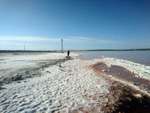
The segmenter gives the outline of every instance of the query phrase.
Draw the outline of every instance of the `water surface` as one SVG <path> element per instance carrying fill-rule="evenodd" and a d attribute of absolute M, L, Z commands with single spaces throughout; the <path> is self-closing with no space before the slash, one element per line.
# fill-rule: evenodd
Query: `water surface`
<path fill-rule="evenodd" d="M 104 57 L 111 57 L 121 59 L 132 61 L 136 63 L 144 64 L 145 65 L 150 66 L 150 51 L 95 51 L 91 52 L 87 52 L 81 56 L 80 55 L 80 59 L 85 60 L 100 59 Z"/>

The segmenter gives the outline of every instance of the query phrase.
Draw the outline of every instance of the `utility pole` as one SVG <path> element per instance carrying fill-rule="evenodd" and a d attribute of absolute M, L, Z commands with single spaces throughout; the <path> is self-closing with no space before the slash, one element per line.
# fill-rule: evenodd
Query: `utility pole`
<path fill-rule="evenodd" d="M 61 39 L 61 48 L 63 54 L 63 39 Z"/>

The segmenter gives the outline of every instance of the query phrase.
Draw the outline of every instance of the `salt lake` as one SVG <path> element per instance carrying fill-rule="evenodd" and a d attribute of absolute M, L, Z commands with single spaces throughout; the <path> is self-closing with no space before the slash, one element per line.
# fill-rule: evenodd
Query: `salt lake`
<path fill-rule="evenodd" d="M 111 57 L 121 59 L 132 61 L 136 63 L 144 64 L 145 65 L 150 66 L 150 51 L 91 51 L 87 52 L 81 56 L 80 55 L 80 59 L 85 60 L 100 59 L 104 57 Z"/>

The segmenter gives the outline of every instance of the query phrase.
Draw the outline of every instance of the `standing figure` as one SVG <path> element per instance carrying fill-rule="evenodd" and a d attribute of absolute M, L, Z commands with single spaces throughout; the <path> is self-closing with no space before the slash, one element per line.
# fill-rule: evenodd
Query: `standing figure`
<path fill-rule="evenodd" d="M 70 53 L 69 49 L 67 52 L 67 57 L 69 57 Z"/>

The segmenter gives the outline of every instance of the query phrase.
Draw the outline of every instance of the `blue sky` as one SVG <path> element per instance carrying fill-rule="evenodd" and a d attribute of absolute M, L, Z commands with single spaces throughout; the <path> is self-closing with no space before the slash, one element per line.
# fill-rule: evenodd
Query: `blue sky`
<path fill-rule="evenodd" d="M 143 48 L 150 48 L 150 0 L 0 0 L 0 50 L 5 49 L 18 49 L 22 50 L 24 48 L 24 44 L 26 45 L 26 49 L 33 50 L 59 50 L 61 46 L 60 45 L 60 39 L 63 38 L 64 40 L 64 49 L 78 49 L 108 49 Z"/>

